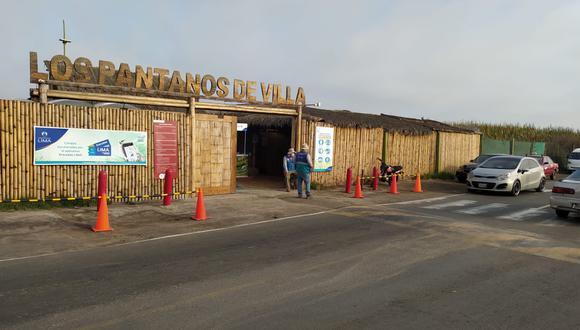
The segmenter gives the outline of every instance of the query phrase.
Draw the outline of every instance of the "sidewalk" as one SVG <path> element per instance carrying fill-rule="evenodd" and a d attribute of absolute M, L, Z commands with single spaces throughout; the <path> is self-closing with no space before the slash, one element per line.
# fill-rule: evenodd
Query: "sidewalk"
<path fill-rule="evenodd" d="M 311 199 L 297 199 L 295 191 L 288 193 L 281 189 L 239 188 L 237 194 L 209 196 L 205 197 L 205 204 L 209 219 L 201 222 L 191 220 L 195 207 L 195 199 L 175 200 L 170 207 L 164 207 L 159 199 L 132 204 L 117 203 L 109 206 L 109 217 L 113 232 L 94 233 L 89 229 L 95 222 L 97 213 L 96 207 L 56 208 L 44 210 L 33 210 L 0 212 L 0 260 L 4 259 L 85 249 L 93 247 L 114 245 L 170 235 L 180 234 L 253 223 L 261 221 L 334 209 L 349 206 L 364 206 L 435 197 L 445 194 L 464 193 L 465 189 L 464 185 L 448 181 L 431 180 L 423 182 L 424 194 L 411 193 L 413 182 L 405 181 L 399 183 L 399 195 L 387 194 L 388 187 L 381 183 L 378 192 L 373 192 L 367 187 L 363 188 L 365 199 L 355 199 L 338 188 L 332 190 L 314 191 Z"/>

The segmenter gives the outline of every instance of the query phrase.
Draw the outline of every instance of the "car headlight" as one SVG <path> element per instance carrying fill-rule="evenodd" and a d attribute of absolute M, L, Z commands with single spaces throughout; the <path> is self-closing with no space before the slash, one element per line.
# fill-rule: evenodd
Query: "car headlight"
<path fill-rule="evenodd" d="M 497 177 L 498 180 L 506 180 L 510 178 L 511 174 L 511 172 L 510 172 L 503 174 Z"/>
<path fill-rule="evenodd" d="M 473 172 L 469 172 L 467 175 L 468 178 L 471 179 L 475 176 L 474 175 Z"/>

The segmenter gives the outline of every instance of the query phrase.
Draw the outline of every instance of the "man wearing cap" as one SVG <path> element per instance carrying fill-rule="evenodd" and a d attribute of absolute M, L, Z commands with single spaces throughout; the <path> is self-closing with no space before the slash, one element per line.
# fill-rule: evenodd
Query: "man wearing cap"
<path fill-rule="evenodd" d="M 289 148 L 288 152 L 283 158 L 283 168 L 285 179 L 287 192 L 290 192 L 291 187 L 295 185 L 296 176 L 295 157 L 295 152 L 293 148 Z"/>
<path fill-rule="evenodd" d="M 301 147 L 301 151 L 296 154 L 295 158 L 297 177 L 298 175 L 298 197 L 301 198 L 303 197 L 302 190 L 302 183 L 304 182 L 305 186 L 306 198 L 311 198 L 310 185 L 310 174 L 313 168 L 313 163 L 311 157 L 309 153 L 309 147 L 305 142 Z"/>

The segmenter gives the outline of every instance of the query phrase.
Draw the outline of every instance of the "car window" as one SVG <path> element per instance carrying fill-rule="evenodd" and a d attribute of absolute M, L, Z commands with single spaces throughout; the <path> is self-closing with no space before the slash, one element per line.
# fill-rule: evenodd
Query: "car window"
<path fill-rule="evenodd" d="M 533 169 L 540 166 L 539 162 L 533 159 L 528 159 L 529 167 L 529 169 Z"/>
<path fill-rule="evenodd" d="M 474 161 L 474 162 L 479 164 L 492 157 L 494 156 L 492 155 L 481 155 L 477 157 Z"/>
<path fill-rule="evenodd" d="M 565 178 L 565 180 L 571 180 L 580 181 L 580 170 L 576 170 L 576 171 L 572 173 L 572 174 Z"/>
<path fill-rule="evenodd" d="M 568 158 L 571 159 L 580 159 L 580 153 L 576 152 L 574 152 L 570 154 Z"/>
<path fill-rule="evenodd" d="M 484 162 L 480 167 L 484 168 L 507 169 L 516 169 L 520 162 L 520 158 L 497 157 L 493 157 Z"/>
<path fill-rule="evenodd" d="M 539 166 L 538 162 L 536 160 L 532 159 L 524 159 L 522 163 L 521 169 L 530 170 L 531 170 Z"/>

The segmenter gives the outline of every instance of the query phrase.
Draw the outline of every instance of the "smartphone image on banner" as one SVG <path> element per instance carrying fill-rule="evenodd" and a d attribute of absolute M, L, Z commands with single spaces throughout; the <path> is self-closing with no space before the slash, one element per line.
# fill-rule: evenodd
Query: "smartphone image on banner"
<path fill-rule="evenodd" d="M 134 162 L 139 161 L 140 158 L 137 149 L 132 142 L 124 142 L 126 143 L 122 143 L 122 148 L 125 158 L 130 162 Z"/>

